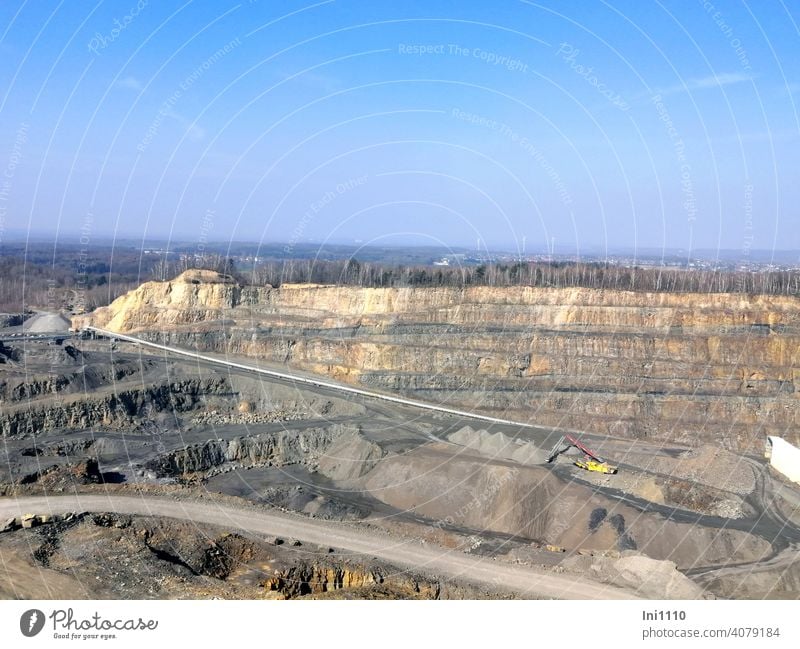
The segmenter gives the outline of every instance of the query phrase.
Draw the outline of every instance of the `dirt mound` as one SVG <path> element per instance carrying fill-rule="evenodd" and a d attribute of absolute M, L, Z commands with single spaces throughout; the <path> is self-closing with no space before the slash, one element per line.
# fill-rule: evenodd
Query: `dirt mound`
<path fill-rule="evenodd" d="M 359 478 L 372 470 L 377 463 L 384 455 L 384 451 L 376 444 L 366 439 L 357 430 L 342 435 L 336 440 L 319 460 L 318 471 L 332 480 L 341 481 Z"/>
<path fill-rule="evenodd" d="M 650 457 L 647 462 L 649 469 L 681 479 L 688 480 L 717 489 L 743 495 L 751 493 L 755 487 L 755 475 L 751 466 L 739 456 L 717 445 L 707 444 L 682 454 L 678 459 L 663 457 Z"/>
<path fill-rule="evenodd" d="M 570 520 L 587 499 L 588 491 L 576 486 L 566 486 L 550 472 L 542 467 L 514 465 L 508 462 L 485 459 L 454 451 L 452 446 L 431 445 L 396 456 L 386 456 L 363 480 L 363 485 L 375 497 L 395 507 L 430 518 L 439 526 L 453 525 L 512 534 L 531 539 L 556 543 L 571 524 Z M 579 523 L 586 537 L 587 512 Z M 612 548 L 602 545 L 603 550 Z"/>
<path fill-rule="evenodd" d="M 660 475 L 655 476 L 626 467 L 622 472 L 611 478 L 607 475 L 583 471 L 579 474 L 582 481 L 603 487 L 612 487 L 651 502 L 703 514 L 727 518 L 740 519 L 757 513 L 741 496 L 706 485 L 675 477 Z"/>
<path fill-rule="evenodd" d="M 46 360 L 52 366 L 59 366 L 82 365 L 85 361 L 84 353 L 80 350 L 68 344 L 62 347 L 58 346 L 48 349 L 42 360 Z"/>
<path fill-rule="evenodd" d="M 172 281 L 178 283 L 227 283 L 225 284 L 235 283 L 234 278 L 229 275 L 222 274 L 216 271 L 205 269 L 189 269 L 177 276 Z"/>
<path fill-rule="evenodd" d="M 0 599 L 5 600 L 24 599 L 28 600 L 41 599 L 74 599 L 82 596 L 84 589 L 80 580 L 71 574 L 49 569 L 39 565 L 34 566 L 25 548 L 10 550 L 4 547 L 3 556 L 3 579 L 0 579 Z"/>
<path fill-rule="evenodd" d="M 620 587 L 635 589 L 638 595 L 648 599 L 699 599 L 705 596 L 704 590 L 676 569 L 676 564 L 670 561 L 657 560 L 635 553 L 626 552 L 619 558 L 603 556 L 573 556 L 564 560 L 561 564 L 565 569 L 576 571 L 598 581 Z"/>
<path fill-rule="evenodd" d="M 476 451 L 481 454 L 491 458 L 511 460 L 520 464 L 529 465 L 546 464 L 548 453 L 538 447 L 533 443 L 516 440 L 500 432 L 492 433 L 482 429 L 477 431 L 468 426 L 466 426 L 448 436 L 449 441 L 465 446 Z"/>
<path fill-rule="evenodd" d="M 600 552 L 638 550 L 653 558 L 674 561 L 679 568 L 759 560 L 769 555 L 771 547 L 767 540 L 740 530 L 710 527 L 667 519 L 659 514 L 642 511 L 624 502 L 603 495 L 590 486 L 564 481 L 545 467 L 515 465 L 503 460 L 480 459 L 454 451 L 452 446 L 432 445 L 412 450 L 402 455 L 384 457 L 362 480 L 362 485 L 375 497 L 393 506 L 432 519 L 438 527 L 452 525 L 510 534 L 571 549 L 585 549 Z"/>
<path fill-rule="evenodd" d="M 103 482 L 103 476 L 100 471 L 96 460 L 90 458 L 73 464 L 63 465 L 56 465 L 22 478 L 21 484 L 35 484 L 49 491 L 61 491 L 73 489 L 78 485 L 98 484 Z"/>
<path fill-rule="evenodd" d="M 65 342 L 64 346 L 56 345 L 32 345 L 22 348 L 12 347 L 15 355 L 14 360 L 23 362 L 30 373 L 46 369 L 51 372 L 60 368 L 69 368 L 80 367 L 88 362 L 88 356 L 81 350 Z M 110 365 L 104 361 L 104 367 L 98 367 L 98 370 L 108 372 Z"/>

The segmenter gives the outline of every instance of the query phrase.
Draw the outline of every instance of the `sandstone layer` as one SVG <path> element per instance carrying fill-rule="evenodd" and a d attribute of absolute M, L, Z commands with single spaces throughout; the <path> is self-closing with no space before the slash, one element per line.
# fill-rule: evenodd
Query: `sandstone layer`
<path fill-rule="evenodd" d="M 765 434 L 780 435 L 798 444 L 798 401 L 800 333 L 797 298 L 765 295 L 624 292 L 580 288 L 482 287 L 454 288 L 368 288 L 286 284 L 279 288 L 242 286 L 209 271 L 188 271 L 171 282 L 149 282 L 97 311 L 74 319 L 73 327 L 89 325 L 139 335 L 176 346 L 240 355 L 320 373 L 355 384 L 528 422 L 626 437 L 695 444 L 711 441 L 739 451 L 761 454 Z"/>

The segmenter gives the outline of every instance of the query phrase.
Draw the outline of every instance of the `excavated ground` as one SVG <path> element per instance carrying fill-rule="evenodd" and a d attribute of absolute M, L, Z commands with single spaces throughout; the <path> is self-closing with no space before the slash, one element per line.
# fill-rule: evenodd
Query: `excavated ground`
<path fill-rule="evenodd" d="M 463 552 L 580 575 L 636 590 L 645 597 L 798 597 L 797 559 L 799 494 L 793 487 L 776 481 L 763 460 L 710 445 L 696 446 L 585 435 L 584 441 L 622 468 L 616 476 L 599 476 L 575 467 L 568 452 L 549 464 L 545 461 L 562 434 L 552 429 L 495 425 L 420 411 L 323 388 L 299 387 L 236 370 L 166 358 L 127 343 L 70 339 L 62 345 L 5 343 L 0 371 L 0 428 L 0 493 L 6 495 L 115 490 L 244 500 L 324 519 L 347 520 Z M 259 597 L 263 596 L 380 597 L 471 597 L 490 594 L 420 574 L 392 581 L 392 569 L 354 556 L 350 564 L 323 549 L 305 550 L 267 544 L 164 520 L 99 523 L 92 516 L 74 523 L 0 533 L 4 566 L 0 575 L 0 596 L 57 597 L 73 591 L 87 597 Z M 222 577 L 203 564 L 208 553 L 219 552 L 231 570 Z M 153 546 L 151 538 L 170 538 Z M 76 592 L 75 580 L 87 587 Z"/>

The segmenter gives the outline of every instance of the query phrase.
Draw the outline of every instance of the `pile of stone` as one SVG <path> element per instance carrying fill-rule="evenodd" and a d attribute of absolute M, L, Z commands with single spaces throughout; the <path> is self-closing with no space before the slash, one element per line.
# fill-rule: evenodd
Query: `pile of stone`
<path fill-rule="evenodd" d="M 565 570 L 574 571 L 595 580 L 624 588 L 634 589 L 639 595 L 648 599 L 698 599 L 710 597 L 702 587 L 696 584 L 678 570 L 674 562 L 653 559 L 633 551 L 625 551 L 618 557 L 598 555 L 574 555 L 564 560 L 561 564 Z"/>
<path fill-rule="evenodd" d="M 70 522 L 75 519 L 76 515 L 72 513 L 62 514 L 44 514 L 38 515 L 29 513 L 18 517 L 13 517 L 5 521 L 0 527 L 0 533 L 10 532 L 20 529 L 28 529 L 42 525 L 64 522 Z"/>
<path fill-rule="evenodd" d="M 224 412 L 213 410 L 196 415 L 192 420 L 193 426 L 209 426 L 238 425 L 259 424 L 298 420 L 303 418 L 302 413 L 278 410 L 263 412 Z"/>
<path fill-rule="evenodd" d="M 448 436 L 449 441 L 469 448 L 489 458 L 510 460 L 523 465 L 538 465 L 547 463 L 548 452 L 530 442 L 526 442 L 512 438 L 500 432 L 492 433 L 482 429 L 477 431 L 469 426 L 464 427 Z"/>
<path fill-rule="evenodd" d="M 718 489 L 746 496 L 756 488 L 756 476 L 750 464 L 741 457 L 717 445 L 707 444 L 683 454 L 677 459 L 663 457 L 653 458 L 648 469 L 667 474 L 673 477 L 692 481 Z"/>

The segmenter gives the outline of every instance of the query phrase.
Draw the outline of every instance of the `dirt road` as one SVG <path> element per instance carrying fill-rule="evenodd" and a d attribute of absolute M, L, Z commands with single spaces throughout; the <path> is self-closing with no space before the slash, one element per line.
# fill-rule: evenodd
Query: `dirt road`
<path fill-rule="evenodd" d="M 121 496 L 108 494 L 47 497 L 0 498 L 0 520 L 29 513 L 42 514 L 94 511 L 169 517 L 241 530 L 255 534 L 294 538 L 310 543 L 374 557 L 393 564 L 450 578 L 466 580 L 496 591 L 510 591 L 519 596 L 565 599 L 638 599 L 633 592 L 601 584 L 581 577 L 547 573 L 527 567 L 510 565 L 490 559 L 466 554 L 413 541 L 394 538 L 372 530 L 360 529 L 354 525 L 320 521 L 278 512 L 233 507 L 215 503 L 186 502 L 153 497 Z"/>

